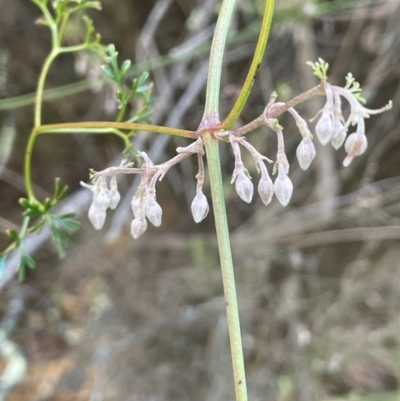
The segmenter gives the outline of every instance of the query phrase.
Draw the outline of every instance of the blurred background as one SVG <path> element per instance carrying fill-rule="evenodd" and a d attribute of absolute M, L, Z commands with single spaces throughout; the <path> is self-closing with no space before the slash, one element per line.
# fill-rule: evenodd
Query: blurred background
<path fill-rule="evenodd" d="M 318 146 L 316 158 L 308 172 L 301 171 L 294 156 L 300 136 L 292 119 L 281 117 L 295 191 L 290 205 L 283 209 L 275 199 L 266 208 L 256 196 L 250 206 L 240 201 L 230 183 L 234 162 L 230 147 L 221 145 L 221 151 L 241 313 L 249 395 L 251 401 L 374 400 L 400 400 L 400 130 L 399 126 L 400 90 L 400 0 L 289 0 L 277 2 L 269 44 L 248 103 L 237 125 L 248 123 L 261 113 L 274 89 L 282 102 L 317 84 L 306 62 L 321 57 L 330 63 L 330 83 L 344 85 L 346 72 L 351 71 L 362 84 L 369 108 L 381 108 L 392 98 L 394 110 L 367 120 L 368 152 L 343 169 L 344 150 Z M 112 136 L 43 136 L 38 140 L 33 160 L 33 178 L 39 198 L 51 193 L 55 177 L 61 177 L 72 190 L 60 209 L 77 212 L 83 227 L 73 238 L 65 259 L 60 261 L 45 232 L 28 238 L 25 246 L 35 257 L 38 266 L 21 285 L 13 278 L 14 265 L 8 265 L 0 285 L 0 400 L 21 401 L 136 401 L 233 400 L 232 374 L 223 296 L 212 214 L 198 226 L 192 220 L 189 207 L 195 192 L 196 158 L 191 159 L 170 171 L 158 186 L 157 198 L 164 211 L 163 224 L 134 241 L 129 234 L 131 216 L 130 201 L 137 184 L 130 176 L 118 180 L 123 200 L 100 233 L 94 231 L 86 217 L 92 194 L 78 186 L 80 180 L 87 181 L 89 168 L 97 170 L 120 163 L 122 144 Z M 115 43 L 122 59 L 132 59 L 138 74 L 147 69 L 154 84 L 155 103 L 151 122 L 196 130 L 203 112 L 208 52 L 220 2 L 216 0 L 102 0 L 103 10 L 90 14 L 105 43 Z M 46 27 L 34 25 L 40 11 L 28 0 L 0 0 L 0 247 L 7 246 L 5 231 L 22 223 L 18 199 L 24 195 L 23 155 L 33 120 L 32 96 L 43 60 L 51 47 Z M 44 123 L 112 119 L 116 118 L 115 88 L 101 76 L 99 61 L 86 55 L 66 55 L 57 59 L 48 76 L 49 100 L 44 103 Z M 221 117 L 228 115 L 244 80 L 256 42 L 264 5 L 262 0 L 240 0 L 230 32 L 230 42 L 225 59 L 221 99 Z M 155 163 L 167 160 L 185 140 L 141 132 L 135 139 L 136 147 L 147 152 Z M 247 136 L 260 152 L 274 159 L 277 139 L 265 127 Z M 322 96 L 299 106 L 298 111 L 309 120 L 324 105 Z M 251 159 L 243 160 L 256 179 Z"/>

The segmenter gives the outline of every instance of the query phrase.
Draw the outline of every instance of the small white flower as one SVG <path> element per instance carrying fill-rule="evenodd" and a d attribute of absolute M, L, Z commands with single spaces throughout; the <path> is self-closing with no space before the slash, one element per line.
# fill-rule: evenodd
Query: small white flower
<path fill-rule="evenodd" d="M 247 203 L 250 203 L 252 199 L 254 190 L 254 187 L 252 183 L 250 178 L 245 174 L 244 167 L 237 172 L 237 173 L 235 181 L 235 188 L 237 193 L 241 199 Z"/>
<path fill-rule="evenodd" d="M 131 234 L 135 240 L 136 239 L 139 238 L 147 229 L 148 224 L 146 219 L 144 216 L 140 216 L 132 220 L 131 227 Z"/>
<path fill-rule="evenodd" d="M 358 133 L 354 133 L 349 135 L 347 139 L 345 144 L 345 148 L 347 155 L 342 164 L 346 167 L 349 166 L 355 157 L 363 154 L 366 150 L 368 145 L 366 136 Z"/>
<path fill-rule="evenodd" d="M 274 192 L 274 186 L 272 181 L 269 175 L 266 167 L 264 163 L 260 161 L 259 165 L 261 170 L 261 178 L 258 185 L 258 192 L 262 201 L 265 205 L 267 205 L 271 202 Z"/>
<path fill-rule="evenodd" d="M 105 210 L 94 203 L 92 203 L 89 209 L 88 216 L 89 219 L 96 230 L 101 230 L 104 225 L 106 218 L 106 212 Z"/>
<path fill-rule="evenodd" d="M 151 223 L 156 227 L 160 226 L 162 222 L 162 209 L 160 205 L 156 202 L 155 195 L 148 203 L 146 209 L 146 216 Z"/>
<path fill-rule="evenodd" d="M 115 175 L 114 174 L 111 178 L 110 185 L 110 206 L 108 206 L 112 209 L 115 209 L 117 206 L 121 198 L 120 194 L 117 187 L 117 180 Z"/>
<path fill-rule="evenodd" d="M 303 138 L 298 147 L 296 153 L 297 158 L 300 166 L 303 170 L 307 170 L 312 162 L 316 155 L 316 152 L 315 147 L 311 139 L 307 137 Z"/>
<path fill-rule="evenodd" d="M 198 188 L 197 191 L 196 195 L 192 202 L 191 207 L 193 218 L 196 223 L 200 223 L 207 215 L 209 211 L 209 207 L 207 199 L 203 192 L 201 188 Z"/>
<path fill-rule="evenodd" d="M 93 203 L 104 210 L 105 211 L 109 208 L 110 204 L 110 199 L 111 197 L 110 192 L 107 186 L 106 178 L 103 176 L 98 179 L 98 182 L 96 182 L 93 194 Z"/>
<path fill-rule="evenodd" d="M 293 191 L 293 185 L 286 173 L 284 166 L 279 165 L 278 170 L 278 175 L 274 183 L 274 191 L 277 198 L 282 206 L 287 206 L 291 198 Z"/>
<path fill-rule="evenodd" d="M 333 121 L 331 113 L 325 109 L 323 109 L 322 112 L 321 116 L 317 123 L 315 131 L 317 136 L 319 140 L 322 145 L 326 145 L 330 140 L 333 134 Z"/>
<path fill-rule="evenodd" d="M 335 150 L 338 150 L 343 144 L 346 138 L 347 134 L 347 130 L 345 126 L 340 119 L 336 118 L 335 117 L 333 124 L 333 132 L 334 132 L 331 139 L 331 143 Z"/>

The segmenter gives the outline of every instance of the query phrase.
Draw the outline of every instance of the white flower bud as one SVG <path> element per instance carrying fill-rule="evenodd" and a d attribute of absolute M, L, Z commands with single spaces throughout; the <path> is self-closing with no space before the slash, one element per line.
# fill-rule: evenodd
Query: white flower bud
<path fill-rule="evenodd" d="M 327 111 L 323 109 L 321 117 L 316 125 L 316 134 L 319 140 L 322 145 L 326 145 L 330 140 L 333 134 L 333 125 L 332 118 L 331 114 Z"/>
<path fill-rule="evenodd" d="M 209 207 L 208 202 L 206 197 L 202 191 L 201 189 L 202 188 L 198 189 L 195 197 L 192 202 L 191 207 L 193 218 L 196 223 L 200 223 L 207 215 L 209 211 Z"/>
<path fill-rule="evenodd" d="M 293 191 L 293 185 L 291 181 L 287 175 L 283 167 L 280 164 L 278 175 L 274 183 L 274 190 L 275 194 L 282 206 L 287 206 L 291 198 Z"/>
<path fill-rule="evenodd" d="M 140 216 L 137 218 L 133 219 L 132 223 L 131 224 L 131 234 L 135 240 L 136 239 L 139 238 L 147 229 L 148 224 L 146 219 L 144 216 Z"/>
<path fill-rule="evenodd" d="M 300 166 L 303 170 L 307 170 L 312 162 L 316 155 L 316 150 L 314 145 L 311 139 L 306 137 L 307 138 L 303 138 L 298 147 L 296 153 L 297 158 Z"/>
<path fill-rule="evenodd" d="M 100 188 L 98 194 L 97 191 L 99 189 L 95 189 L 94 193 L 93 202 L 95 204 L 99 207 L 103 209 L 105 211 L 109 208 L 110 204 L 110 192 L 107 186 L 106 180 L 103 176 L 99 178 L 100 182 Z"/>
<path fill-rule="evenodd" d="M 143 203 L 144 199 L 143 193 L 138 193 L 139 191 L 132 197 L 131 206 L 134 217 L 136 217 L 140 215 L 142 211 L 143 207 Z"/>
<path fill-rule="evenodd" d="M 115 209 L 117 206 L 121 198 L 121 197 L 117 188 L 117 180 L 115 175 L 114 174 L 111 178 L 110 185 L 110 206 L 108 206 L 112 209 Z"/>
<path fill-rule="evenodd" d="M 101 230 L 104 225 L 106 217 L 106 211 L 95 203 L 92 203 L 89 209 L 88 216 L 89 219 L 96 230 Z"/>
<path fill-rule="evenodd" d="M 267 205 L 271 202 L 274 192 L 274 186 L 272 181 L 269 175 L 266 167 L 264 163 L 260 162 L 259 164 L 261 169 L 261 178 L 258 185 L 258 192 L 262 201 L 265 205 Z"/>
<path fill-rule="evenodd" d="M 348 155 L 344 160 L 342 164 L 346 167 L 349 166 L 352 161 L 354 157 L 358 156 L 362 154 L 366 151 L 368 145 L 366 136 L 362 134 L 354 133 L 349 135 L 345 143 L 345 149 Z"/>
<path fill-rule="evenodd" d="M 347 132 L 347 131 L 343 123 L 337 118 L 335 118 L 333 124 L 333 130 L 334 134 L 333 134 L 331 139 L 331 143 L 335 150 L 338 150 L 343 144 L 346 138 Z"/>
<path fill-rule="evenodd" d="M 240 198 L 244 201 L 248 203 L 250 203 L 252 199 L 253 195 L 254 187 L 252 183 L 250 178 L 246 175 L 243 169 L 241 169 L 237 174 L 237 176 L 235 181 L 235 185 L 236 191 Z"/>
<path fill-rule="evenodd" d="M 146 216 L 151 223 L 156 227 L 160 227 L 162 220 L 162 209 L 155 199 L 155 197 L 153 197 L 149 202 L 146 208 Z"/>

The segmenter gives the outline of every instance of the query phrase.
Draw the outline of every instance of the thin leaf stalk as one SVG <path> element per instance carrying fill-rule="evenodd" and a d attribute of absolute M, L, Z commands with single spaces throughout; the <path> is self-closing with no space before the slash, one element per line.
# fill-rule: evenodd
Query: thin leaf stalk
<path fill-rule="evenodd" d="M 228 32 L 234 9 L 236 4 L 236 0 L 224 0 L 221 6 L 217 22 L 211 47 L 208 74 L 206 94 L 205 109 L 203 119 L 204 122 L 211 121 L 215 124 L 215 123 L 219 122 L 219 102 L 221 78 L 223 58 Z"/>
<path fill-rule="evenodd" d="M 275 0 L 266 0 L 266 5 L 265 5 L 263 18 L 258 40 L 251 65 L 245 81 L 237 99 L 233 107 L 228 115 L 223 122 L 223 128 L 228 131 L 234 125 L 245 105 L 249 96 L 259 68 L 264 55 L 267 42 L 269 37 L 274 9 Z"/>

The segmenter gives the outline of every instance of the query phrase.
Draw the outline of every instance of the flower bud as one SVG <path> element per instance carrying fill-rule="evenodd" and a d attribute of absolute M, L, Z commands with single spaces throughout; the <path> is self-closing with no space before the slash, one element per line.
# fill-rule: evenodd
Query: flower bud
<path fill-rule="evenodd" d="M 333 130 L 334 134 L 333 134 L 331 139 L 331 143 L 335 150 L 338 150 L 343 144 L 346 138 L 347 132 L 347 131 L 343 123 L 337 118 L 335 118 L 333 124 Z"/>
<path fill-rule="evenodd" d="M 312 162 L 316 155 L 316 150 L 314 145 L 311 139 L 307 137 L 303 138 L 298 147 L 296 153 L 297 158 L 300 166 L 303 170 L 307 170 Z"/>
<path fill-rule="evenodd" d="M 362 134 L 354 133 L 349 135 L 345 143 L 345 149 L 348 155 L 343 162 L 343 164 L 346 168 L 351 163 L 354 157 L 358 156 L 362 154 L 366 151 L 368 145 L 366 136 Z"/>
<path fill-rule="evenodd" d="M 235 185 L 236 191 L 240 198 L 244 201 L 248 203 L 250 203 L 252 199 L 253 195 L 254 187 L 252 183 L 250 178 L 246 175 L 243 169 L 241 169 L 238 173 L 235 181 Z"/>
<path fill-rule="evenodd" d="M 146 219 L 144 216 L 140 216 L 132 220 L 131 227 L 131 234 L 135 240 L 136 239 L 139 238 L 147 229 L 148 224 Z"/>
<path fill-rule="evenodd" d="M 321 117 L 316 125 L 316 134 L 319 140 L 322 145 L 326 145 L 328 143 L 332 136 L 333 132 L 333 127 L 332 118 L 331 114 L 327 111 L 323 109 Z"/>
<path fill-rule="evenodd" d="M 132 197 L 131 205 L 132 211 L 134 216 L 136 217 L 140 215 L 141 211 L 142 211 L 144 198 L 143 193 L 138 193 L 139 191 Z"/>
<path fill-rule="evenodd" d="M 96 230 L 100 230 L 104 225 L 106 217 L 106 211 L 95 203 L 93 202 L 89 208 L 88 217 L 92 224 Z"/>
<path fill-rule="evenodd" d="M 198 189 L 195 197 L 192 202 L 191 207 L 193 218 L 196 223 L 200 223 L 207 215 L 209 211 L 209 207 L 208 202 L 206 197 L 202 191 L 201 189 L 202 188 Z"/>
<path fill-rule="evenodd" d="M 110 192 L 107 186 L 106 180 L 103 176 L 99 178 L 100 182 L 100 188 L 98 194 L 96 188 L 95 190 L 93 199 L 93 203 L 105 211 L 109 208 L 110 204 Z"/>
<path fill-rule="evenodd" d="M 149 202 L 146 208 L 146 216 L 151 223 L 156 227 L 160 227 L 162 220 L 162 209 L 155 199 L 155 197 L 153 197 Z"/>
<path fill-rule="evenodd" d="M 115 209 L 117 206 L 121 198 L 117 188 L 117 182 L 116 177 L 114 174 L 111 178 L 110 185 L 110 206 L 108 206 L 112 209 Z"/>
<path fill-rule="evenodd" d="M 293 185 L 291 181 L 285 172 L 284 168 L 281 166 L 279 166 L 279 172 L 277 177 L 274 183 L 274 190 L 275 194 L 282 206 L 287 206 L 291 198 L 293 191 Z"/>
<path fill-rule="evenodd" d="M 260 162 L 259 164 L 261 169 L 261 178 L 258 185 L 258 192 L 262 201 L 266 206 L 270 203 L 274 193 L 274 186 L 272 181 L 269 175 L 266 167 L 264 163 Z"/>

